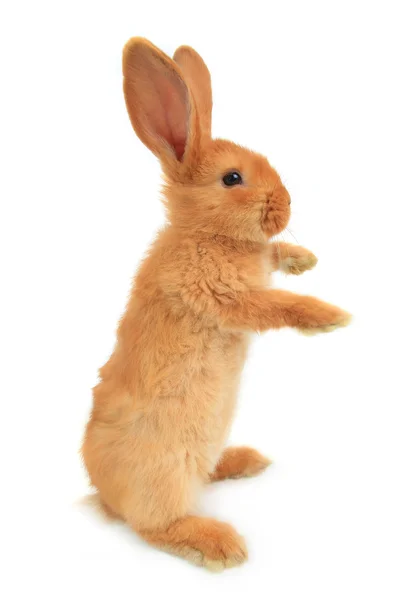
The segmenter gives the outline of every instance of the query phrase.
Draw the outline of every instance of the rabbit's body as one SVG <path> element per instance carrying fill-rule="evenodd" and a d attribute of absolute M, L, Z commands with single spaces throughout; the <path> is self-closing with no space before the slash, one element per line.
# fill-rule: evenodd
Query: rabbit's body
<path fill-rule="evenodd" d="M 291 326 L 306 332 L 328 331 L 347 324 L 350 316 L 340 309 L 311 297 L 270 289 L 269 273 L 279 268 L 288 273 L 300 273 L 316 265 L 316 257 L 306 249 L 269 240 L 286 227 L 290 216 L 290 198 L 277 173 L 263 156 L 227 141 L 211 139 L 211 84 L 208 69 L 193 48 L 179 47 L 172 60 L 147 41 L 136 37 L 126 45 L 123 62 L 125 95 L 129 116 L 138 135 L 161 161 L 165 178 L 164 200 L 168 213 L 168 226 L 160 233 L 137 275 L 127 309 L 120 323 L 114 352 L 100 372 L 100 383 L 95 387 L 93 408 L 82 450 L 87 471 L 109 513 L 120 516 L 148 542 L 215 570 L 242 563 L 248 554 L 243 540 L 229 524 L 193 515 L 200 486 L 209 481 L 253 475 L 263 471 L 270 462 L 255 450 L 245 447 L 224 449 L 236 402 L 237 390 L 251 332 Z"/>
<path fill-rule="evenodd" d="M 211 315 L 213 303 L 229 302 L 229 297 L 238 289 L 264 287 L 269 277 L 267 247 L 251 243 L 233 243 L 229 240 L 201 233 L 188 238 L 169 228 L 163 231 L 139 271 L 127 310 L 121 321 L 115 351 L 100 373 L 102 381 L 95 388 L 93 414 L 84 445 L 84 455 L 92 480 L 108 507 L 139 529 L 157 527 L 166 524 L 162 508 L 172 504 L 167 513 L 167 520 L 178 518 L 194 508 L 198 486 L 208 481 L 221 455 L 233 416 L 240 376 L 246 356 L 250 335 L 244 331 L 222 330 Z M 174 496 L 173 489 L 179 489 L 179 502 Z M 211 306 L 205 313 L 204 304 Z"/>

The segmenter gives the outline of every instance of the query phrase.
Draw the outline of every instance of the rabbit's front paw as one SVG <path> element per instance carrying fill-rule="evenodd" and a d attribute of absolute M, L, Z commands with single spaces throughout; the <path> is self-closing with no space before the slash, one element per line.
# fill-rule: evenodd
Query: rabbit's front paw
<path fill-rule="evenodd" d="M 280 263 L 280 270 L 285 273 L 298 275 L 307 270 L 314 268 L 318 261 L 317 257 L 310 251 L 300 246 L 292 246 L 290 249 L 290 255 L 286 256 L 282 256 Z"/>
<path fill-rule="evenodd" d="M 346 327 L 351 321 L 352 317 L 349 313 L 339 308 L 322 302 L 318 302 L 313 307 L 312 312 L 302 316 L 300 325 L 297 327 L 302 334 L 307 335 L 313 335 L 319 333 L 326 333 L 342 327 Z"/>

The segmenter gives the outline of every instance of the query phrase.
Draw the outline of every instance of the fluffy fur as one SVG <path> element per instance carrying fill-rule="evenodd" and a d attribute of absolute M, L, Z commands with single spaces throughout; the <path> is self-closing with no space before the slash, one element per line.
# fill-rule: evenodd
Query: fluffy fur
<path fill-rule="evenodd" d="M 189 47 L 179 47 L 172 60 L 146 40 L 133 37 L 125 47 L 123 55 L 124 90 L 128 112 L 137 135 L 160 160 L 165 178 L 164 195 L 168 218 L 136 276 L 130 300 L 119 325 L 115 349 L 109 361 L 102 367 L 82 450 L 87 471 L 109 513 L 120 517 L 149 543 L 214 570 L 242 563 L 248 557 L 244 541 L 230 525 L 195 515 L 196 498 L 205 482 L 254 475 L 264 470 L 269 461 L 251 448 L 224 448 L 233 415 L 239 381 L 251 333 L 290 326 L 309 333 L 328 331 L 347 324 L 350 316 L 339 308 L 310 297 L 269 288 L 269 273 L 277 269 L 297 274 L 316 265 L 316 257 L 304 248 L 268 241 L 287 226 L 290 214 L 290 197 L 279 177 L 265 157 L 227 141 L 211 138 L 212 95 L 209 71 L 197 53 Z M 232 169 L 243 175 L 243 185 L 224 187 L 221 177 Z"/>

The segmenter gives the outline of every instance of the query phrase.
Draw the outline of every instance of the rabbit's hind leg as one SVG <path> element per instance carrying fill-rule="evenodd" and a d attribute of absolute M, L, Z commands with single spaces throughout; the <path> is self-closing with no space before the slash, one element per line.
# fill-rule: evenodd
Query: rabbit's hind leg
<path fill-rule="evenodd" d="M 141 537 L 156 547 L 184 558 L 194 563 L 216 571 L 242 563 L 248 557 L 244 541 L 230 525 L 208 518 L 192 515 L 198 495 L 203 485 L 203 481 L 198 472 L 195 461 L 190 460 L 187 453 L 177 451 L 173 453 L 152 452 L 151 460 L 135 472 L 132 476 L 130 489 L 126 487 L 121 507 L 124 519 Z"/>

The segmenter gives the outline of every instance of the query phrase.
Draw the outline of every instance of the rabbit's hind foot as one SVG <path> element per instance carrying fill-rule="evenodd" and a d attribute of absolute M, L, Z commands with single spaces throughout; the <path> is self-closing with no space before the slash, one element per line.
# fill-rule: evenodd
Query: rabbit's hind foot
<path fill-rule="evenodd" d="M 187 516 L 173 523 L 165 530 L 144 531 L 138 532 L 146 541 L 167 552 L 180 556 L 197 565 L 205 567 L 211 571 L 218 572 L 230 567 L 237 566 L 244 562 L 247 558 L 247 549 L 243 538 L 228 524 L 209 518 L 194 516 Z"/>

